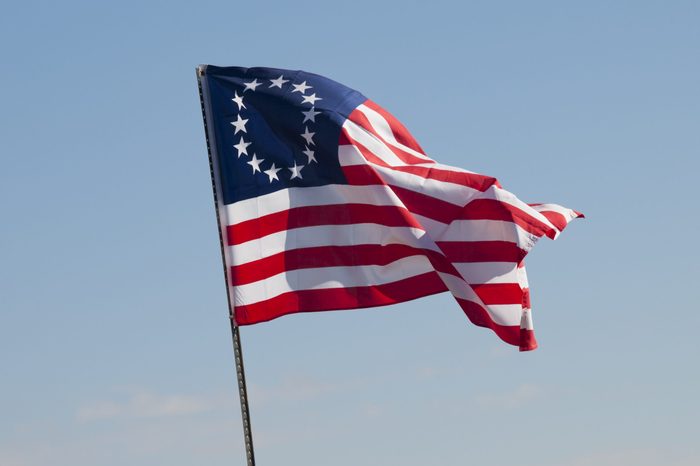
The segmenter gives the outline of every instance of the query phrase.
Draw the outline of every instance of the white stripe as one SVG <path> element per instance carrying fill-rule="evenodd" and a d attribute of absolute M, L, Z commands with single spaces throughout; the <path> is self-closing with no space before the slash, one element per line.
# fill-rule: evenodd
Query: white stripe
<path fill-rule="evenodd" d="M 532 330 L 534 329 L 533 325 L 531 309 L 525 307 L 522 311 L 522 315 L 521 319 L 520 326 L 521 329 Z"/>
<path fill-rule="evenodd" d="M 521 324 L 522 314 L 523 309 L 521 304 L 512 304 L 510 305 L 494 305 L 484 306 L 493 321 L 498 324 L 506 326 L 516 326 Z"/>
<path fill-rule="evenodd" d="M 556 236 L 559 231 L 546 217 L 536 210 L 516 197 L 513 193 L 498 187 L 491 187 L 489 191 L 493 190 L 495 194 L 493 198 L 502 202 L 507 203 L 521 210 L 544 224 L 554 230 Z"/>
<path fill-rule="evenodd" d="M 431 230 L 428 231 L 435 241 L 506 241 L 515 243 L 520 246 L 528 245 L 537 240 L 537 236 L 529 233 L 513 222 L 496 220 L 454 220 L 444 231 L 440 236 L 435 236 Z"/>
<path fill-rule="evenodd" d="M 339 146 L 339 158 L 341 166 L 366 165 L 372 167 L 386 183 L 431 196 L 458 206 L 464 206 L 469 200 L 487 193 L 459 184 L 447 182 L 425 177 L 415 174 L 398 171 L 388 167 L 384 167 L 367 161 L 356 147 L 349 145 Z"/>
<path fill-rule="evenodd" d="M 523 308 L 521 321 L 520 326 L 523 329 L 533 330 L 533 324 L 532 317 L 531 308 Z M 516 273 L 520 287 L 524 290 L 527 289 L 529 290 L 529 285 L 526 271 L 524 266 L 517 268 Z"/>
<path fill-rule="evenodd" d="M 471 198 L 482 194 L 482 191 L 456 183 L 438 180 L 416 174 L 399 171 L 369 162 L 355 146 L 342 144 L 339 148 L 339 160 L 341 166 L 347 166 L 366 165 L 371 167 L 380 174 L 381 178 L 389 184 L 420 192 L 460 206 L 464 205 Z M 433 163 L 428 168 L 438 165 Z"/>
<path fill-rule="evenodd" d="M 387 184 L 393 185 L 418 192 L 462 207 L 475 198 L 497 200 L 515 207 L 543 223 L 554 231 L 555 237 L 559 235 L 559 230 L 543 215 L 534 208 L 521 201 L 513 194 L 508 191 L 493 185 L 483 192 L 463 185 L 432 179 L 409 173 L 397 171 L 389 167 L 384 167 L 371 163 L 364 158 L 359 150 L 349 145 L 341 145 L 339 149 L 339 158 L 341 166 L 366 165 L 373 167 Z M 383 150 L 389 150 L 384 146 Z M 372 150 L 375 155 L 379 154 Z M 384 144 L 380 142 L 376 144 Z"/>
<path fill-rule="evenodd" d="M 361 112 L 362 112 L 370 123 L 374 131 L 389 144 L 418 158 L 432 162 L 430 158 L 423 154 L 397 141 L 390 125 L 383 116 L 374 110 L 362 104 L 356 108 Z"/>
<path fill-rule="evenodd" d="M 395 195 L 388 187 L 379 185 L 361 186 L 339 185 L 326 185 L 324 186 L 290 188 L 281 190 L 261 196 L 240 201 L 226 206 L 227 215 L 231 225 L 235 225 L 242 222 L 279 212 L 298 207 L 332 205 L 353 203 L 380 206 L 401 206 Z"/>
<path fill-rule="evenodd" d="M 518 267 L 517 270 L 518 283 L 520 284 L 521 288 L 525 289 L 529 289 L 529 283 L 525 267 L 524 266 L 522 267 Z"/>
<path fill-rule="evenodd" d="M 572 209 L 566 208 L 557 204 L 553 204 L 538 204 L 530 206 L 536 210 L 541 212 L 546 211 L 551 211 L 556 212 L 566 217 L 568 217 L 575 214 Z"/>
<path fill-rule="evenodd" d="M 565 220 L 568 222 L 578 217 L 578 214 L 573 210 L 562 206 L 557 204 L 541 204 L 530 206 L 534 209 L 539 212 L 547 212 L 549 211 L 558 213 L 564 216 Z"/>
<path fill-rule="evenodd" d="M 368 161 L 364 157 L 358 148 L 353 145 L 347 144 L 338 146 L 338 151 L 339 161 L 341 166 L 368 165 L 370 165 Z"/>
<path fill-rule="evenodd" d="M 413 216 L 428 234 L 432 238 L 439 238 L 443 235 L 445 231 L 449 226 L 449 225 L 423 216 L 418 214 L 413 214 Z"/>
<path fill-rule="evenodd" d="M 468 283 L 479 284 L 506 283 L 518 283 L 517 264 L 510 262 L 475 262 L 471 263 L 452 263 L 460 274 Z"/>
<path fill-rule="evenodd" d="M 520 325 L 521 319 L 522 308 L 521 304 L 503 305 L 485 305 L 472 289 L 464 280 L 449 274 L 439 273 L 440 276 L 448 289 L 455 297 L 477 303 L 486 310 L 492 320 L 499 325 L 512 326 Z"/>
<path fill-rule="evenodd" d="M 426 155 L 400 143 L 395 137 L 390 125 L 383 116 L 374 110 L 362 104 L 356 108 L 361 111 L 367 118 L 371 125 L 373 130 L 383 139 L 385 143 L 426 161 L 425 163 L 415 164 L 407 164 L 403 161 L 402 165 L 406 165 L 435 168 L 460 173 L 474 174 L 476 173 L 461 168 L 437 163 Z"/>
<path fill-rule="evenodd" d="M 430 163 L 414 164 L 411 166 L 430 168 L 436 168 L 445 171 L 453 172 L 462 174 L 479 175 L 475 172 L 464 169 L 457 167 L 439 163 L 437 162 Z"/>
<path fill-rule="evenodd" d="M 360 150 L 351 144 L 339 145 L 339 154 L 340 164 L 343 166 L 362 165 L 369 164 L 373 166 L 377 166 L 365 159 Z M 446 165 L 431 161 L 431 162 L 416 164 L 410 164 L 402 163 L 393 166 L 399 166 L 429 168 L 434 168 L 442 171 L 453 172 L 459 174 L 464 174 L 475 175 L 476 173 L 457 167 Z M 456 184 L 445 181 L 445 183 Z"/>
<path fill-rule="evenodd" d="M 247 305 L 272 298 L 288 292 L 304 290 L 355 287 L 375 286 L 394 282 L 434 270 L 425 256 L 412 256 L 401 259 L 384 266 L 372 265 L 348 267 L 327 267 L 315 269 L 305 269 L 289 271 L 249 284 L 237 286 L 233 288 L 236 305 Z"/>
<path fill-rule="evenodd" d="M 340 158 L 340 164 L 344 166 L 370 164 L 374 166 L 369 160 L 365 159 L 360 150 L 351 144 L 344 144 L 339 146 L 338 147 L 338 153 L 342 154 Z M 442 171 L 453 172 L 458 174 L 477 175 L 479 174 L 465 169 L 430 161 L 432 162 L 420 163 L 414 163 L 410 164 L 404 163 L 392 165 L 396 167 L 411 167 L 432 168 L 436 168 Z M 345 153 L 343 149 L 354 149 L 354 151 Z M 455 184 L 445 180 L 445 183 Z"/>
<path fill-rule="evenodd" d="M 493 186 L 484 191 L 480 191 L 463 185 L 432 179 L 409 173 L 394 170 L 388 167 L 384 167 L 368 162 L 361 154 L 356 147 L 348 145 L 339 146 L 339 158 L 341 166 L 364 165 L 370 166 L 379 173 L 381 178 L 388 184 L 421 193 L 452 204 L 458 206 L 464 206 L 474 199 L 486 199 L 497 200 L 517 208 L 553 229 L 559 231 L 542 214 L 527 204 L 521 201 L 509 191 Z"/>
<path fill-rule="evenodd" d="M 525 251 L 529 251 L 539 238 L 523 229 L 513 222 L 496 220 L 456 220 L 449 224 L 444 223 L 416 214 L 412 214 L 426 232 L 429 237 L 436 241 L 508 241 L 516 244 Z"/>
<path fill-rule="evenodd" d="M 403 244 L 415 247 L 439 250 L 429 238 L 425 238 L 425 232 L 419 229 L 408 227 L 392 227 L 376 224 L 354 224 L 350 225 L 327 225 L 307 227 L 281 231 L 256 239 L 229 247 L 232 253 L 233 265 L 240 265 L 267 257 L 286 251 L 302 248 L 329 246 L 350 246 L 366 244 L 376 244 L 380 245 L 395 244 Z"/>
<path fill-rule="evenodd" d="M 464 207 L 470 202 L 477 199 L 495 200 L 515 207 L 532 217 L 552 228 L 557 230 L 542 214 L 518 199 L 515 195 L 501 188 L 492 186 L 483 192 L 466 186 L 422 177 L 418 175 L 397 171 L 390 168 L 380 167 L 374 164 L 369 164 L 379 172 L 382 178 L 388 184 L 423 194 L 460 207 Z"/>
<path fill-rule="evenodd" d="M 347 119 L 343 125 L 343 128 L 349 137 L 363 146 L 371 152 L 378 158 L 382 160 L 387 164 L 391 166 L 402 166 L 407 164 L 402 160 L 376 135 L 355 123 Z"/>
<path fill-rule="evenodd" d="M 449 291 L 457 298 L 463 299 L 475 302 L 484 307 L 486 307 L 478 296 L 474 291 L 462 278 L 454 276 L 454 275 L 442 272 L 438 272 L 438 274 Z"/>
<path fill-rule="evenodd" d="M 426 156 L 420 154 L 420 157 L 427 161 L 423 163 L 408 164 L 394 155 L 396 163 L 390 165 L 395 166 L 407 166 L 438 169 L 442 171 L 452 172 L 462 174 L 477 175 L 477 173 L 465 169 L 436 162 Z M 346 120 L 349 135 L 355 134 L 352 131 L 356 131 L 364 137 L 365 139 L 358 140 L 365 148 L 370 149 L 363 141 L 365 140 L 368 135 L 373 138 L 375 143 L 380 144 L 378 154 L 371 150 L 370 151 L 379 158 L 383 159 L 382 154 L 387 150 L 393 154 L 385 142 L 377 138 L 377 136 L 368 131 L 351 121 Z M 354 158 L 349 158 L 343 163 L 341 158 L 341 165 L 354 165 L 366 163 L 364 158 L 358 150 L 358 156 Z M 340 145 L 339 148 L 353 145 L 351 144 Z M 415 155 L 419 153 L 414 151 Z"/>

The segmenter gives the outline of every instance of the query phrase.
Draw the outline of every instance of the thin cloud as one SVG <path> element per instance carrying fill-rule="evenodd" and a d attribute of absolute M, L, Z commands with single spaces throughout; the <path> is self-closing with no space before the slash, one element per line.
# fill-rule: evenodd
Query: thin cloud
<path fill-rule="evenodd" d="M 175 416 L 198 414 L 214 410 L 231 403 L 220 397 L 210 397 L 168 394 L 159 394 L 142 390 L 130 394 L 125 400 L 105 400 L 89 403 L 79 408 L 76 414 L 77 421 L 86 422 L 101 420 L 124 419 L 159 418 Z"/>

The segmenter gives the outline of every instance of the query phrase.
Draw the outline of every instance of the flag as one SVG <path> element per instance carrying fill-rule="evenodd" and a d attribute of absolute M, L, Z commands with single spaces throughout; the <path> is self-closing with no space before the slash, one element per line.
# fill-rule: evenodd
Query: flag
<path fill-rule="evenodd" d="M 528 351 L 538 346 L 533 333 L 528 285 L 523 259 L 541 236 L 556 238 L 569 221 L 582 214 L 554 204 L 526 204 L 504 189 L 495 178 L 441 164 L 428 157 L 406 128 L 383 108 L 356 91 L 324 77 L 308 72 L 269 68 L 217 67 L 203 64 L 198 70 L 231 311 L 237 325 L 255 324 L 293 313 L 362 308 L 392 304 L 449 291 L 472 323 L 492 329 L 502 340 Z"/>

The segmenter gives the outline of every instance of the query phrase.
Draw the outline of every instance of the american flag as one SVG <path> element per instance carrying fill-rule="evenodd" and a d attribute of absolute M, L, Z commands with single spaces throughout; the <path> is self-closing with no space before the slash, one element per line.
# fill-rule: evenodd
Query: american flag
<path fill-rule="evenodd" d="M 582 214 L 555 204 L 525 204 L 500 186 L 496 179 L 435 162 L 427 156 L 405 127 L 385 110 L 356 91 L 324 77 L 306 72 L 269 68 L 217 67 L 205 64 L 199 68 L 200 81 L 232 316 L 238 325 L 258 324 L 290 313 L 361 308 L 398 303 L 449 290 L 472 323 L 491 329 L 503 340 L 526 351 L 537 347 L 533 332 L 528 285 L 523 259 L 541 236 L 556 238 L 569 221 Z"/>

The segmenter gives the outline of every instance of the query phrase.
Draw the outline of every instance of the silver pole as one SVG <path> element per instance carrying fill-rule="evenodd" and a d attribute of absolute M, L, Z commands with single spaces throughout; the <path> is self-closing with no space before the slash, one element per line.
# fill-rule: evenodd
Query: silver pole
<path fill-rule="evenodd" d="M 219 203 L 216 186 L 217 186 L 215 173 L 217 170 L 215 166 L 212 151 L 209 128 L 207 124 L 206 109 L 202 85 L 202 79 L 205 73 L 205 68 L 200 66 L 197 70 L 197 74 L 199 93 L 209 160 L 211 178 L 220 244 L 229 308 L 229 317 L 231 329 L 240 403 L 247 462 L 247 466 L 255 466 L 254 452 L 246 383 L 239 329 L 235 322 L 227 274 L 223 234 L 219 211 Z"/>
<path fill-rule="evenodd" d="M 255 466 L 255 461 L 248 402 L 247 391 L 239 331 L 239 327 L 235 325 L 233 317 L 231 320 L 231 327 L 233 339 L 233 344 L 240 401 L 246 454 L 248 466 Z"/>

